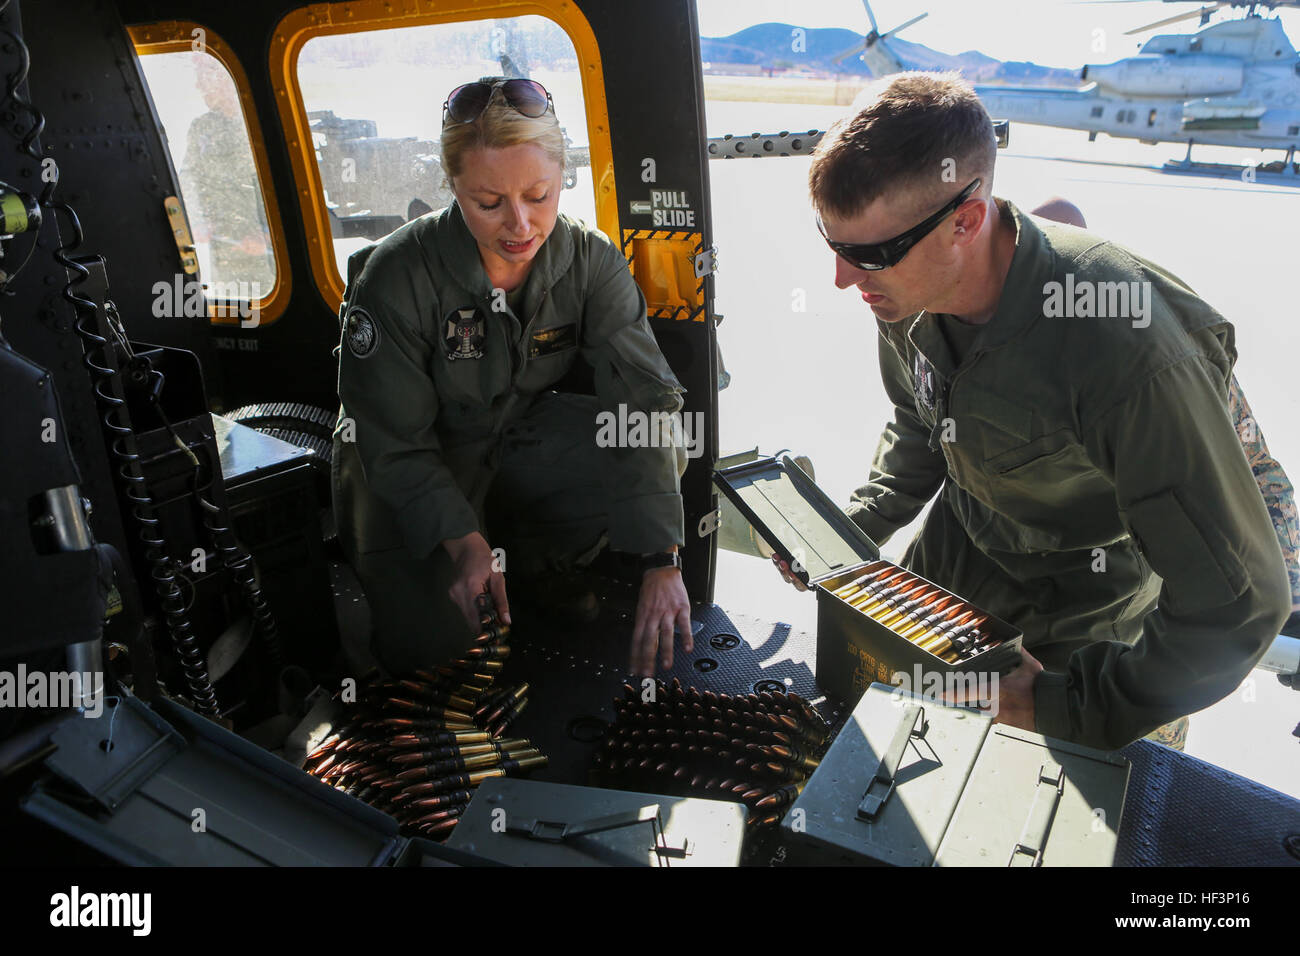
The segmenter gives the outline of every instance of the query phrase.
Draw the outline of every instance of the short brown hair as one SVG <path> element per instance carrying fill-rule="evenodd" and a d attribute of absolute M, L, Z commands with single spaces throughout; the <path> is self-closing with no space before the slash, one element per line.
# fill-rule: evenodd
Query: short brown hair
<path fill-rule="evenodd" d="M 959 189 L 977 177 L 983 178 L 982 194 L 989 192 L 998 143 L 990 117 L 972 87 L 955 73 L 906 72 L 889 76 L 868 86 L 854 102 L 855 113 L 833 124 L 816 148 L 809 173 L 810 194 L 816 210 L 849 219 L 887 191 L 923 187 L 934 193 L 953 192 L 938 188 L 951 181 Z"/>

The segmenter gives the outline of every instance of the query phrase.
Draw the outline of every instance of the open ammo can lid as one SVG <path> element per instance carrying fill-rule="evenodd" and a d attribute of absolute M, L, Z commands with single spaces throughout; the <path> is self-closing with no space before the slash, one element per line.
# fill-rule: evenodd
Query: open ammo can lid
<path fill-rule="evenodd" d="M 786 561 L 805 584 L 816 581 L 837 570 L 879 558 L 879 548 L 813 481 L 790 456 L 784 455 L 778 460 L 771 456 L 713 471 L 714 483 L 776 553 Z M 796 570 L 796 557 L 803 570 Z"/>

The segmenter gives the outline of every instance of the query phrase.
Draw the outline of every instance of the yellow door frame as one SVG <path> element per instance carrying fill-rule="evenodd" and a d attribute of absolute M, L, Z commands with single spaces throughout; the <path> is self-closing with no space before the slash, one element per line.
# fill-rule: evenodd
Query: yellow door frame
<path fill-rule="evenodd" d="M 270 175 L 268 154 L 246 74 L 230 46 L 213 30 L 197 22 L 177 20 L 127 26 L 127 30 L 138 55 L 183 52 L 209 53 L 223 65 L 234 81 L 258 175 L 259 186 L 270 232 L 276 281 L 269 293 L 252 304 L 257 311 L 259 327 L 269 325 L 280 317 L 287 307 L 292 292 L 292 279 L 287 253 L 285 234 Z M 213 301 L 209 306 L 209 318 L 215 325 L 240 325 L 238 310 Z"/>
<path fill-rule="evenodd" d="M 305 44 L 315 37 L 414 26 L 535 15 L 551 20 L 567 33 L 578 55 L 589 136 L 589 149 L 594 182 L 597 226 L 616 242 L 620 232 L 603 68 L 595 36 L 585 17 L 570 0 L 360 0 L 342 4 L 316 4 L 291 11 L 278 23 L 271 40 L 269 58 L 270 74 L 297 188 L 314 280 L 323 298 L 337 312 L 345 290 L 335 262 L 332 235 L 306 109 L 297 77 L 298 59 Z"/>

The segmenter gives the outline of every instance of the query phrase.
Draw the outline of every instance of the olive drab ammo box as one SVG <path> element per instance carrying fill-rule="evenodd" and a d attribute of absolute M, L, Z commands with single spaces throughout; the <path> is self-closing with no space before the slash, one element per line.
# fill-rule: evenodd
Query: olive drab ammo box
<path fill-rule="evenodd" d="M 746 815 L 745 807 L 740 803 L 556 784 L 517 778 L 501 777 L 481 784 L 445 846 L 488 861 L 523 866 L 734 866 L 740 862 Z"/>
<path fill-rule="evenodd" d="M 994 723 L 989 715 L 944 704 L 876 683 L 863 696 L 781 825 L 788 835 L 793 862 L 829 864 L 879 863 L 902 866 L 1110 866 L 1113 862 L 1129 773 L 1129 762 L 1116 755 Z"/>
<path fill-rule="evenodd" d="M 817 594 L 816 682 L 827 694 L 852 703 L 872 682 L 895 683 L 894 675 L 901 672 L 919 692 L 925 678 L 943 680 L 949 673 L 989 674 L 1006 672 L 1019 663 L 1022 635 L 1017 629 L 931 582 L 880 559 L 878 546 L 786 455 L 780 460 L 768 457 L 714 471 L 715 484 L 762 537 Z M 954 644 L 943 640 L 942 629 L 963 620 L 980 620 L 981 642 L 971 653 L 941 655 L 902 634 L 904 624 L 916 634 L 934 635 L 941 653 Z M 902 601 L 889 596 L 865 609 L 853 606 L 863 598 L 872 599 L 865 589 L 845 599 L 834 592 L 859 581 L 866 572 L 900 580 Z M 925 621 L 937 619 L 937 630 L 924 626 Z"/>

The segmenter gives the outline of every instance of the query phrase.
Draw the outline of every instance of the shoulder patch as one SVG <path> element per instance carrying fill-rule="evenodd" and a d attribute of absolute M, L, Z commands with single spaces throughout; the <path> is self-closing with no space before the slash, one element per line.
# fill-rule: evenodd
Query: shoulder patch
<path fill-rule="evenodd" d="M 358 358 L 368 357 L 376 350 L 380 339 L 379 328 L 367 311 L 362 308 L 353 306 L 348 311 L 344 325 L 344 337 L 352 354 Z"/>

